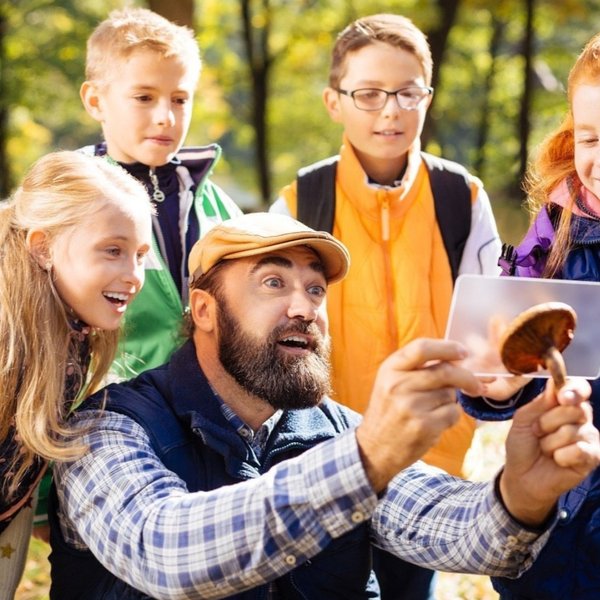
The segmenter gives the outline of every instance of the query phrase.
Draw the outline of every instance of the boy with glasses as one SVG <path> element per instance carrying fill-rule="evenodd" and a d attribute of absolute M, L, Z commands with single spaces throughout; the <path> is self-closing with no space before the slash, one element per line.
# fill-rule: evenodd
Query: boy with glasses
<path fill-rule="evenodd" d="M 388 354 L 419 336 L 444 337 L 455 276 L 461 273 L 497 274 L 500 243 L 489 201 L 480 181 L 467 173 L 460 165 L 421 153 L 420 137 L 433 92 L 431 85 L 432 59 L 425 35 L 408 19 L 399 15 L 379 14 L 358 19 L 341 32 L 333 49 L 328 88 L 322 94 L 329 116 L 345 128 L 340 155 L 301 171 L 321 171 L 324 164 L 334 165 L 335 188 L 330 231 L 350 249 L 352 264 L 348 277 L 328 294 L 328 312 L 332 342 L 333 387 L 337 401 L 363 413 L 379 365 Z M 375 566 L 382 588 L 382 599 L 422 600 L 433 597 L 433 572 L 400 561 L 380 552 L 375 557 Z M 460 475 L 464 458 L 472 440 L 476 423 L 463 413 L 459 422 L 442 435 L 437 445 L 425 455 L 424 460 L 453 474 Z M 284 188 L 270 211 L 290 214 L 318 229 L 326 228 L 312 218 L 322 213 L 325 183 L 313 185 L 309 203 L 301 205 L 297 181 Z M 461 190 L 449 189 L 434 198 L 431 162 L 439 172 L 457 174 L 448 185 L 464 188 L 466 211 L 451 205 Z M 455 219 L 452 227 L 466 230 L 456 252 L 449 253 L 438 205 Z"/>

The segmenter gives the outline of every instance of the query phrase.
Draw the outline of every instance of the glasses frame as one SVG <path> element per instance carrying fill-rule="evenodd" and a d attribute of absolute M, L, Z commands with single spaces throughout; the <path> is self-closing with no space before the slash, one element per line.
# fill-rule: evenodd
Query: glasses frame
<path fill-rule="evenodd" d="M 378 111 L 383 109 L 387 103 L 389 97 L 394 95 L 400 110 L 413 111 L 417 110 L 425 98 L 433 96 L 434 87 L 426 86 L 410 85 L 412 86 L 405 86 L 394 91 L 389 91 L 379 88 L 359 88 L 351 91 L 338 88 L 335 90 L 340 94 L 345 95 L 351 98 L 355 107 L 359 110 L 370 112 Z M 368 90 L 386 93 L 386 97 L 383 103 L 377 108 L 365 108 L 358 106 L 354 95 L 359 92 Z M 424 92 L 424 94 L 414 107 L 407 107 L 403 105 L 399 94 L 406 90 L 415 88 Z"/>

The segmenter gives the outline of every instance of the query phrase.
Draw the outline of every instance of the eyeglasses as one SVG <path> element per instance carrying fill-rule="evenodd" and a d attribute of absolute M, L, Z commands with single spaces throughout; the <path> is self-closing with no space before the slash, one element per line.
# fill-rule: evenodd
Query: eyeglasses
<path fill-rule="evenodd" d="M 385 105 L 389 96 L 395 96 L 400 109 L 410 111 L 416 110 L 424 99 L 433 94 L 433 87 L 408 86 L 391 92 L 382 89 L 374 88 L 363 88 L 351 91 L 340 89 L 335 90 L 339 93 L 351 97 L 355 105 L 359 110 L 370 111 L 374 111 L 381 110 Z"/>

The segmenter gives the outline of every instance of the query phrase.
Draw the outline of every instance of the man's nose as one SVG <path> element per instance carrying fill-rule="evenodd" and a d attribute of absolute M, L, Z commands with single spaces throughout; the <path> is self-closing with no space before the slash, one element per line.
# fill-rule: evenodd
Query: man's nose
<path fill-rule="evenodd" d="M 288 318 L 301 318 L 307 321 L 313 321 L 316 319 L 318 311 L 318 304 L 314 296 L 304 289 L 293 290 L 290 299 L 288 309 Z"/>

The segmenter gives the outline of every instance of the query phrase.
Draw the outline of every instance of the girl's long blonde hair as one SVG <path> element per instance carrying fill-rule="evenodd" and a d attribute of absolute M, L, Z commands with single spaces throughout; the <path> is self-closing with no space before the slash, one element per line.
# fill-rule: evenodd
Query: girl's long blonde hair
<path fill-rule="evenodd" d="M 549 199 L 550 193 L 565 179 L 571 181 L 572 196 L 568 205 L 561 212 L 561 216 L 556 228 L 555 237 L 546 267 L 546 275 L 551 276 L 561 268 L 570 246 L 570 226 L 572 214 L 572 207 L 581 184 L 575 169 L 574 156 L 574 123 L 572 111 L 572 100 L 575 87 L 581 84 L 600 85 L 600 32 L 590 39 L 572 67 L 568 77 L 568 90 L 569 110 L 558 128 L 542 142 L 528 172 L 525 182 L 525 190 L 528 196 L 527 202 L 530 213 L 534 216 Z"/>
<path fill-rule="evenodd" d="M 60 299 L 53 284 L 51 270 L 38 262 L 28 250 L 27 235 L 30 230 L 43 230 L 46 234 L 50 251 L 54 238 L 96 212 L 108 202 L 126 203 L 150 214 L 151 207 L 145 188 L 121 168 L 110 164 L 103 159 L 66 151 L 49 154 L 34 164 L 20 186 L 8 201 L 0 202 L 0 440 L 5 439 L 10 426 L 14 424 L 23 450 L 21 456 L 15 458 L 16 474 L 11 482 L 3 482 L 11 489 L 15 488 L 37 455 L 49 460 L 73 459 L 85 450 L 65 424 L 69 407 L 64 401 L 66 368 L 72 365 L 79 380 L 80 397 L 97 389 L 108 371 L 116 351 L 118 331 L 92 330 L 90 337 L 91 361 L 88 378 L 84 376 L 72 338 L 73 333 L 67 308 Z"/>

